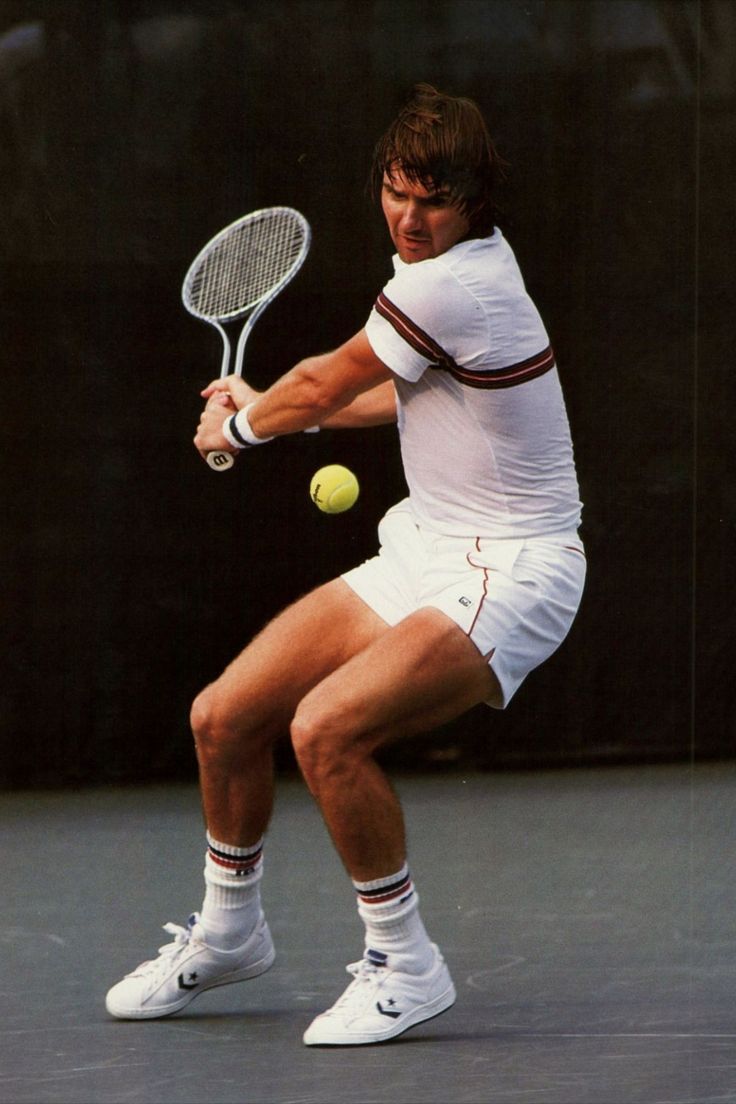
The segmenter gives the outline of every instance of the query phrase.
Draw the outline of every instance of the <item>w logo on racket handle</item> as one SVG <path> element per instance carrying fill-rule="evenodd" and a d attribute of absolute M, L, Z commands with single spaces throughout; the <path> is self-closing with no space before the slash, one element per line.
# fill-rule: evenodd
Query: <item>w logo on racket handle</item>
<path fill-rule="evenodd" d="M 207 463 L 214 471 L 222 471 L 230 469 L 234 464 L 234 458 L 231 453 L 223 451 L 214 451 L 207 454 Z"/>

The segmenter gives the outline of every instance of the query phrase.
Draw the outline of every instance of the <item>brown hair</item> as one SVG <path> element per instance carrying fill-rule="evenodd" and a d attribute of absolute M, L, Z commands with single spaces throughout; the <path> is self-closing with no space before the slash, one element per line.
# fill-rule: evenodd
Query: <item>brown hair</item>
<path fill-rule="evenodd" d="M 473 236 L 486 236 L 492 232 L 496 216 L 496 194 L 503 175 L 504 163 L 497 154 L 480 109 L 473 100 L 443 94 L 428 84 L 422 83 L 415 86 L 409 99 L 375 147 L 370 177 L 370 192 L 375 199 L 380 194 L 384 173 L 391 175 L 399 169 L 411 183 L 418 183 L 429 190 L 448 189 L 456 206 L 468 218 Z"/>

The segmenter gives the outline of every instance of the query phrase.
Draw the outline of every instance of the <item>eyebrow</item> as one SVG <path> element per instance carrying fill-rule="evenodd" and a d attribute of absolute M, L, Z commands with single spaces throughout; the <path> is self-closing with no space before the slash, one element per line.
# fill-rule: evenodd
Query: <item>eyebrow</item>
<path fill-rule="evenodd" d="M 416 197 L 419 202 L 430 202 L 436 199 L 446 199 L 451 198 L 451 190 L 445 185 L 435 190 L 430 192 L 425 196 Z M 397 195 L 403 195 L 407 194 L 401 187 L 397 187 L 390 178 L 383 178 L 382 187 L 390 191 Z"/>

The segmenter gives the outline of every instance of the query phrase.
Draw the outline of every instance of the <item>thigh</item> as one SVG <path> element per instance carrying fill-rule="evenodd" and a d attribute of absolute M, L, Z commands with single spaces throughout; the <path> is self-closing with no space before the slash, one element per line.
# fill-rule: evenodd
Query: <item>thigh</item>
<path fill-rule="evenodd" d="M 494 698 L 499 692 L 497 679 L 484 658 L 466 634 L 445 613 L 433 608 L 422 608 L 406 617 L 397 625 L 387 629 L 315 685 L 301 703 L 297 716 L 305 730 L 320 733 L 320 739 L 332 744 L 335 753 L 357 747 L 370 751 L 399 737 L 428 731 L 455 718 L 482 701 Z"/>
<path fill-rule="evenodd" d="M 385 633 L 388 625 L 340 579 L 336 579 L 305 595 L 276 616 L 237 657 L 209 689 L 220 710 L 235 727 L 254 727 L 271 731 L 286 730 L 299 702 L 309 690 Z"/>

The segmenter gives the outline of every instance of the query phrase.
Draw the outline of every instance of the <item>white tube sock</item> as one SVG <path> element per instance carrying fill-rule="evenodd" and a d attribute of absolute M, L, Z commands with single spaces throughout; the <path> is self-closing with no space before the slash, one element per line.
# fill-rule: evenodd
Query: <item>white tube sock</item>
<path fill-rule="evenodd" d="M 407 863 L 394 875 L 367 882 L 353 882 L 358 898 L 358 912 L 365 925 L 366 935 L 366 948 L 379 953 L 371 959 L 377 962 L 384 955 L 391 957 L 388 963 L 407 973 L 423 973 L 431 964 L 434 958 L 431 943 L 418 910 L 419 898 L 414 888 Z"/>
<path fill-rule="evenodd" d="M 208 847 L 204 872 L 206 891 L 200 914 L 200 921 L 206 933 L 206 942 L 215 949 L 232 950 L 245 943 L 255 927 L 261 914 L 260 883 L 263 873 L 262 840 L 249 848 L 239 848 L 216 840 L 207 832 Z"/>

